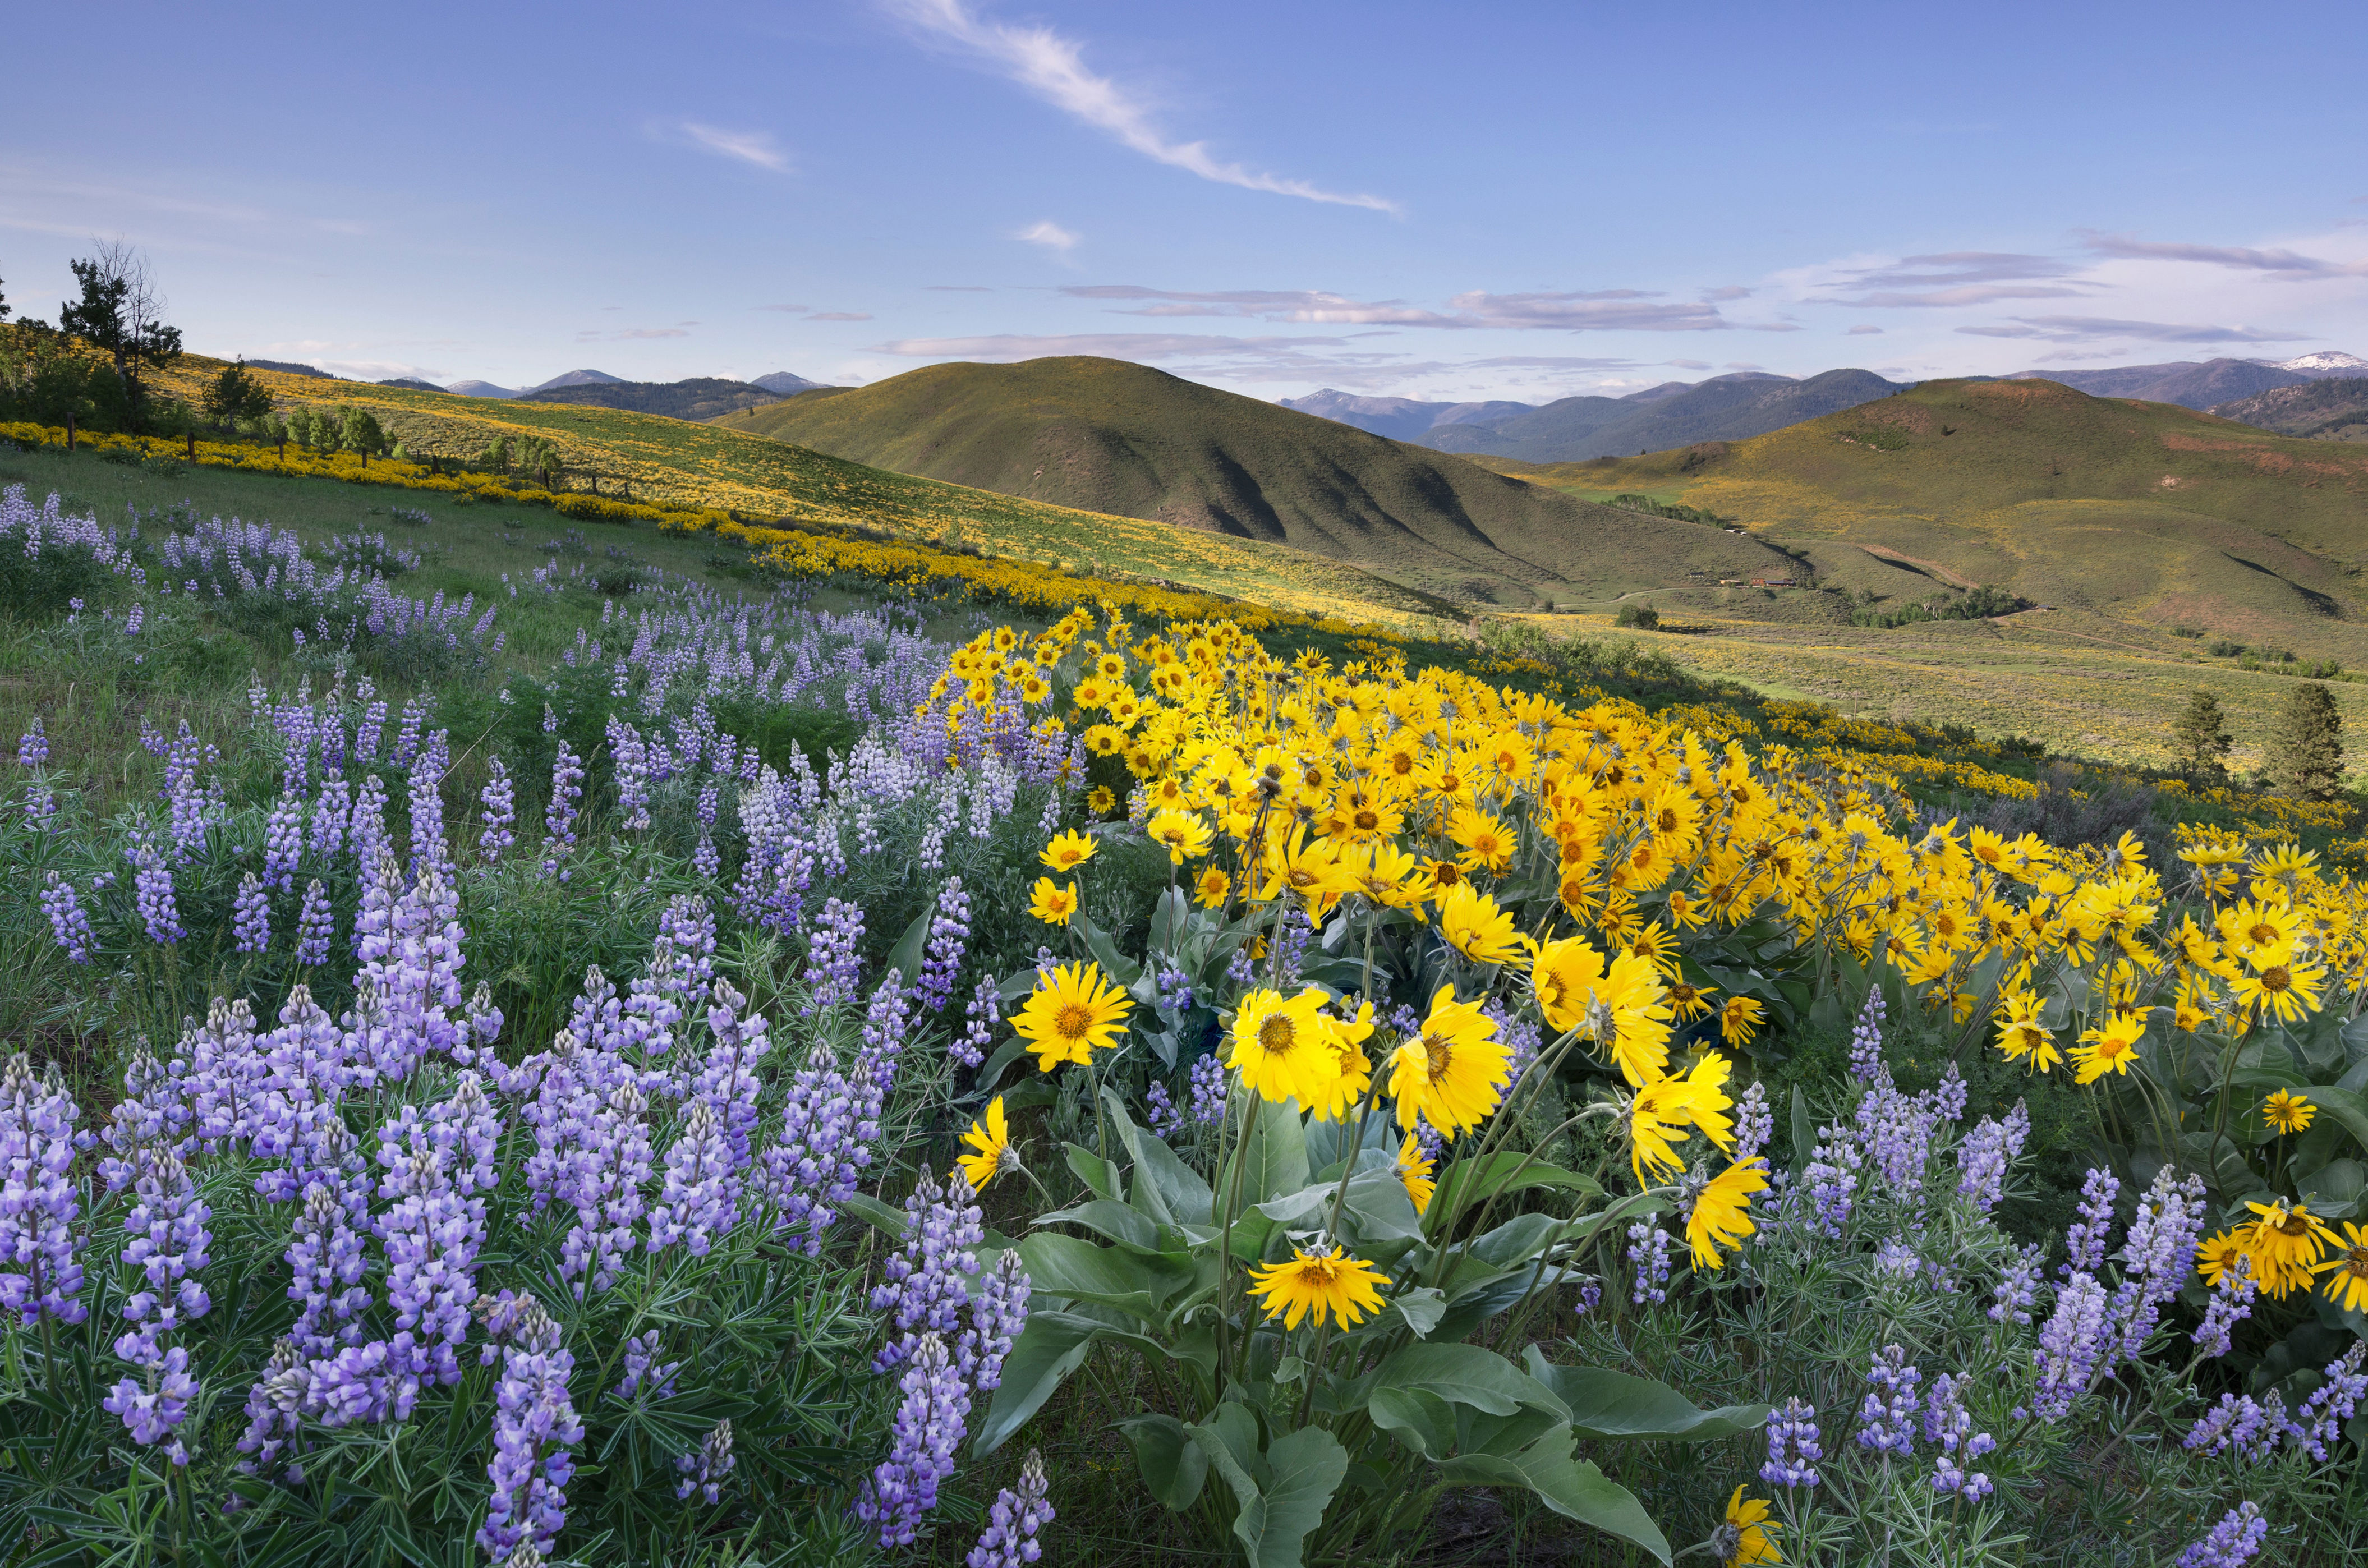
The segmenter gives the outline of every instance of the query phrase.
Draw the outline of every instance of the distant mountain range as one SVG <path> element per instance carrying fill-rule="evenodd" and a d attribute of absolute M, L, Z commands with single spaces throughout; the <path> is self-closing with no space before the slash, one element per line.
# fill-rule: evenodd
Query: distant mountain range
<path fill-rule="evenodd" d="M 2205 410 L 2268 391 L 2328 378 L 2368 376 L 2368 360 L 2341 351 L 2322 351 L 2281 362 L 2220 358 L 2202 362 L 2189 361 L 2091 369 L 2044 369 L 2021 371 L 2002 379 L 2054 381 L 2097 396 L 2137 399 Z"/>
<path fill-rule="evenodd" d="M 2208 412 L 2221 417 L 2288 435 L 2317 439 L 2368 440 L 2368 378 L 2331 378 L 2274 388 L 2211 408 Z"/>
<path fill-rule="evenodd" d="M 1008 365 L 959 363 L 930 366 L 855 390 L 810 392 L 716 422 L 854 461 L 1062 506 L 1274 542 L 1354 562 L 1406 586 L 1449 598 L 1529 606 L 1651 585 L 1789 572 L 1791 562 L 1760 543 L 1719 528 L 1597 504 L 1500 476 L 1459 458 L 1119 360 L 1065 356 Z M 1197 547 L 1180 535 L 1175 549 L 1187 555 Z"/>
<path fill-rule="evenodd" d="M 554 385 L 518 394 L 517 402 L 556 403 L 625 410 L 702 422 L 782 401 L 785 394 L 750 383 L 714 378 L 693 378 L 668 383 L 632 382 L 605 378 L 598 381 L 587 381 Z"/>
<path fill-rule="evenodd" d="M 693 378 L 671 383 L 633 382 L 598 369 L 577 368 L 531 387 L 514 389 L 478 380 L 459 381 L 438 389 L 463 396 L 501 399 L 530 397 L 563 390 L 590 386 L 676 387 L 700 390 L 723 386 L 754 387 L 783 397 L 823 385 L 788 372 L 773 372 L 746 382 L 713 378 Z M 636 408 L 643 412 L 666 412 L 624 402 L 600 403 L 604 406 Z M 693 391 L 683 395 L 694 401 L 702 394 Z M 599 402 L 596 399 L 575 398 L 561 401 Z M 746 407 L 755 403 L 741 403 L 734 406 Z"/>
<path fill-rule="evenodd" d="M 1621 397 L 1573 396 L 1538 406 L 1505 402 L 1451 403 L 1355 397 L 1328 389 L 1281 405 L 1445 451 L 1550 463 L 1673 448 L 1705 440 L 1741 439 L 1894 394 L 1906 388 L 1863 369 L 1840 369 L 1803 380 L 1763 372 L 1734 372 L 1697 383 L 1668 382 Z"/>

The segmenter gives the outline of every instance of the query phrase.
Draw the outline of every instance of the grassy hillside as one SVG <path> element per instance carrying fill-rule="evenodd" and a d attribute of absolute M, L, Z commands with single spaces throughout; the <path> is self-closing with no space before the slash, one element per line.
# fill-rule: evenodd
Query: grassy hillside
<path fill-rule="evenodd" d="M 956 364 L 932 367 L 825 398 L 808 396 L 740 415 L 720 423 L 872 465 L 1085 510 L 1151 519 L 1201 532 L 1281 543 L 1341 559 L 1446 597 L 1520 605 L 1591 597 L 1684 582 L 1688 573 L 1748 575 L 1782 563 L 1763 547 L 1714 528 L 1588 505 L 1411 445 L 1116 360 L 1061 357 L 1007 366 Z"/>
<path fill-rule="evenodd" d="M 2218 416 L 2298 437 L 2340 440 L 2368 440 L 2368 379 L 2335 378 L 2275 388 L 2217 405 L 2209 411 Z"/>
<path fill-rule="evenodd" d="M 781 401 L 783 395 L 748 383 L 716 378 L 694 378 L 667 383 L 620 382 L 586 383 L 521 393 L 517 401 L 552 403 L 623 410 L 689 420 L 707 420 Z"/>
<path fill-rule="evenodd" d="M 1965 582 L 1999 584 L 2043 606 L 2291 645 L 2306 655 L 2368 664 L 2360 571 L 2368 562 L 2368 453 L 2285 437 L 2170 405 L 2095 398 L 2050 381 L 1944 381 L 1748 440 L 1583 464 L 1493 465 L 1584 496 L 1632 491 L 1708 509 L 1806 552 L 1826 585 L 1896 600 Z"/>
<path fill-rule="evenodd" d="M 367 406 L 415 458 L 467 462 L 497 437 L 536 437 L 552 443 L 568 469 L 562 484 L 647 502 L 728 508 L 760 518 L 870 529 L 1093 574 L 1167 582 L 1307 613 L 1393 618 L 1435 615 L 1448 607 L 1354 566 L 1261 540 L 1190 534 L 1131 517 L 1100 516 L 871 468 L 741 431 L 628 411 L 520 400 L 490 400 L 268 372 L 256 373 L 282 405 Z M 222 363 L 190 355 L 164 378 L 168 391 L 193 400 Z"/>

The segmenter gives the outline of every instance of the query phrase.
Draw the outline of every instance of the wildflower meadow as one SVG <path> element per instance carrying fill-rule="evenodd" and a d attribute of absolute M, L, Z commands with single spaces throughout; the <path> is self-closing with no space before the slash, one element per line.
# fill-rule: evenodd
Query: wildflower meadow
<path fill-rule="evenodd" d="M 477 517 L 423 492 L 418 509 L 312 530 L 185 507 L 113 515 L 17 483 L 0 498 L 0 595 L 17 739 L 0 820 L 0 1551 L 10 1563 L 473 1564 L 1344 1562 L 2337 1564 L 2368 1552 L 2368 897 L 2325 849 L 2342 812 L 2178 789 L 2142 827 L 2074 842 L 1983 825 L 1978 808 L 2038 790 L 2002 767 L 1892 755 L 1788 704 L 1766 722 L 1627 678 L 1144 590 L 1073 591 L 725 522 L 723 580 L 556 540 L 513 572 L 421 584 Z"/>

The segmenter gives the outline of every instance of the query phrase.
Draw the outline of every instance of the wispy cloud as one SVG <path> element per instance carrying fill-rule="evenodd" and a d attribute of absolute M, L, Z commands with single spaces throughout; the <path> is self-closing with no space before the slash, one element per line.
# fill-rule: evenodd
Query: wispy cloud
<path fill-rule="evenodd" d="M 1303 180 L 1257 171 L 1215 158 L 1205 142 L 1178 142 L 1156 128 L 1142 94 L 1085 66 L 1081 44 L 1042 26 L 1022 26 L 992 21 L 974 14 L 962 0 L 882 0 L 883 6 L 925 38 L 958 49 L 1006 74 L 1045 101 L 1158 162 L 1217 183 L 1315 201 L 1397 213 L 1399 204 L 1375 195 L 1330 191 Z"/>
<path fill-rule="evenodd" d="M 2051 315 L 2011 319 L 2011 324 L 1956 327 L 1959 334 L 1988 337 L 2034 339 L 2061 344 L 2112 338 L 2178 344 L 2240 344 L 2304 341 L 2313 335 L 2285 330 L 2245 326 L 2197 325 L 2082 316 Z"/>
<path fill-rule="evenodd" d="M 2308 256 L 2289 249 L 2216 246 L 2192 244 L 2140 241 L 2130 235 L 2081 230 L 2084 245 L 2097 255 L 2122 259 L 2180 261 L 2294 278 L 2317 278 L 2368 276 L 2368 261 L 2346 263 Z"/>
<path fill-rule="evenodd" d="M 1861 308 L 1956 308 L 2014 300 L 2078 297 L 2089 287 L 2072 277 L 2080 268 L 2062 259 L 2036 255 L 1967 251 L 1916 255 L 1870 267 L 1837 267 L 1819 281 L 1825 292 L 1809 296 L 1806 302 Z"/>
<path fill-rule="evenodd" d="M 1161 317 L 1241 316 L 1279 324 L 1411 326 L 1459 329 L 1503 328 L 1577 331 L 1621 330 L 1723 330 L 1732 326 L 1711 302 L 1668 301 L 1656 293 L 1630 289 L 1507 294 L 1471 291 L 1452 297 L 1445 311 L 1432 310 L 1397 300 L 1368 301 L 1324 290 L 1168 290 L 1135 285 L 1067 286 L 1061 292 L 1075 299 L 1134 301 L 1133 307 L 1115 312 Z"/>
<path fill-rule="evenodd" d="M 945 291 L 979 292 L 995 291 L 990 286 L 961 285 L 932 285 L 924 287 L 924 291 Z"/>
<path fill-rule="evenodd" d="M 1012 236 L 1021 241 L 1038 245 L 1065 256 L 1079 243 L 1080 235 L 1049 220 L 1043 220 L 1018 232 Z"/>
<path fill-rule="evenodd" d="M 692 144 L 713 154 L 741 162 L 773 172 L 787 172 L 792 165 L 789 153 L 777 145 L 770 133 L 760 131 L 735 131 L 692 121 L 682 121 L 677 128 Z"/>
<path fill-rule="evenodd" d="M 769 304 L 755 307 L 757 311 L 802 316 L 810 321 L 860 322 L 874 319 L 869 312 L 817 311 L 804 304 Z"/>
<path fill-rule="evenodd" d="M 1883 335 L 1885 329 L 1877 325 L 1861 324 L 1853 325 L 1848 329 L 1846 335 Z"/>
<path fill-rule="evenodd" d="M 1120 334 L 1035 335 L 1005 334 L 975 336 L 900 339 L 879 345 L 875 351 L 905 357 L 949 358 L 1009 361 L 1049 356 L 1087 355 L 1140 359 L 1197 358 L 1256 349 L 1323 346 L 1338 340 L 1323 336 L 1244 338 L 1205 335 Z"/>
<path fill-rule="evenodd" d="M 579 343 L 686 338 L 691 335 L 685 326 L 635 328 L 606 331 L 588 329 L 577 332 L 576 338 Z"/>

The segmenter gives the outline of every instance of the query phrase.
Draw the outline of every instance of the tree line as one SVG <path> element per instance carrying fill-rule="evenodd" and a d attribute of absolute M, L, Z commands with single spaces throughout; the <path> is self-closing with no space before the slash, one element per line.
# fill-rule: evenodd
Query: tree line
<path fill-rule="evenodd" d="M 2343 719 L 2330 688 L 2321 681 L 2297 684 L 2280 710 L 2263 750 L 2262 781 L 2294 798 L 2321 801 L 2335 800 L 2343 795 Z M 2204 782 L 2222 783 L 2230 778 L 2226 761 L 2237 741 L 2216 695 L 2198 687 L 2173 728 L 2174 749 L 2185 773 Z"/>

